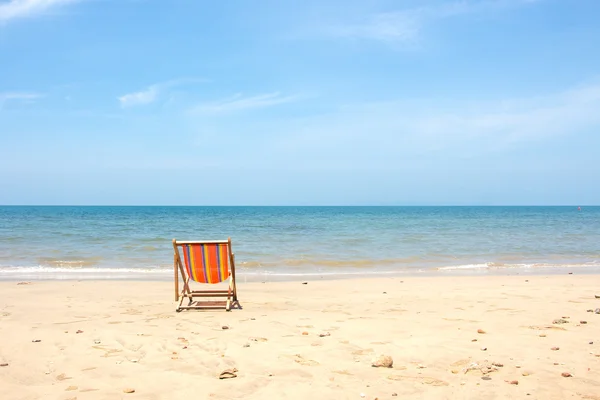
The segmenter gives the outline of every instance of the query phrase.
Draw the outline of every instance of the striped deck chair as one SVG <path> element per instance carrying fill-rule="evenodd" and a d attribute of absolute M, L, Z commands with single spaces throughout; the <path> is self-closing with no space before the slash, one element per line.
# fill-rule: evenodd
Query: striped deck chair
<path fill-rule="evenodd" d="M 230 312 L 232 304 L 238 305 L 235 277 L 235 257 L 231 249 L 231 238 L 225 240 L 199 241 L 178 241 L 173 238 L 174 258 L 175 298 L 179 301 L 178 312 L 185 309 L 205 309 L 224 308 Z M 206 284 L 216 284 L 228 282 L 228 287 L 222 289 L 204 290 L 191 290 L 190 281 Z M 216 298 L 221 298 L 225 297 L 225 301 L 194 301 L 194 298 Z M 180 274 L 183 281 L 183 290 L 179 292 L 179 278 Z M 190 301 L 187 305 L 182 305 L 186 298 Z M 182 258 L 179 251 L 180 247 L 184 258 Z"/>

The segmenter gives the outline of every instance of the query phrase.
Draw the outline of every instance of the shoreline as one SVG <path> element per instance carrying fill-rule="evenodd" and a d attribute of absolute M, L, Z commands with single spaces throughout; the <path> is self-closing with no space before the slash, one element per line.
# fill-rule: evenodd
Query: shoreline
<path fill-rule="evenodd" d="M 518 276 L 530 276 L 585 275 L 600 275 L 600 266 L 593 266 L 553 267 L 549 266 L 531 267 L 498 267 L 442 269 L 436 268 L 398 271 L 324 272 L 291 273 L 253 272 L 249 273 L 237 271 L 237 282 L 287 282 L 310 281 L 328 281 L 391 278 L 406 278 L 423 277 L 427 278 L 448 277 L 477 277 Z M 129 270 L 120 272 L 118 268 L 104 270 L 100 268 L 93 270 L 89 268 L 82 272 L 75 269 L 54 271 L 50 270 L 35 272 L 20 272 L 17 268 L 10 272 L 0 271 L 0 282 L 12 282 L 22 280 L 27 280 L 43 282 L 62 281 L 121 281 L 164 282 L 173 281 L 173 269 L 167 269 L 139 272 Z"/>

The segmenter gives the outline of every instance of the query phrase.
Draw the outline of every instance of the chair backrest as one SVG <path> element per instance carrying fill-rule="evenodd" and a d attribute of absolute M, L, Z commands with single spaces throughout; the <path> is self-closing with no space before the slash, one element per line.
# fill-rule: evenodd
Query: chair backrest
<path fill-rule="evenodd" d="M 230 277 L 230 263 L 231 249 L 229 241 L 208 241 L 206 242 L 178 242 L 176 245 L 182 248 L 184 266 L 189 277 L 196 282 L 213 284 L 225 281 Z"/>

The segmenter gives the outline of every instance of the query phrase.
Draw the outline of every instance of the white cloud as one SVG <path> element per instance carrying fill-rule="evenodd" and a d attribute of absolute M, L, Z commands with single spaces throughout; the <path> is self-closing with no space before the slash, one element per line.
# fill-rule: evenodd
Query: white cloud
<path fill-rule="evenodd" d="M 192 108 L 192 112 L 205 113 L 223 113 L 250 109 L 263 108 L 290 102 L 296 100 L 298 96 L 283 96 L 278 92 L 273 92 L 249 97 L 245 97 L 241 94 L 237 94 L 229 98 L 219 101 L 199 104 Z"/>
<path fill-rule="evenodd" d="M 39 14 L 52 8 L 64 5 L 70 3 L 74 3 L 82 0 L 10 0 L 0 4 L 0 22 L 12 20 L 14 19 L 27 17 Z"/>
<path fill-rule="evenodd" d="M 195 79 L 182 79 L 172 80 L 151 85 L 140 91 L 129 93 L 121 96 L 117 98 L 123 108 L 135 106 L 146 105 L 158 100 L 161 94 L 170 89 L 176 86 L 204 82 L 207 80 L 193 78 Z"/>
<path fill-rule="evenodd" d="M 131 93 L 118 97 L 118 99 L 122 107 L 128 107 L 147 104 L 151 103 L 157 99 L 159 93 L 159 89 L 158 85 L 152 85 L 147 88 L 141 91 Z"/>
<path fill-rule="evenodd" d="M 26 92 L 0 92 L 0 109 L 2 109 L 5 104 L 10 101 L 30 102 L 42 97 L 44 96 L 38 93 Z"/>
<path fill-rule="evenodd" d="M 339 25 L 328 29 L 332 36 L 352 38 L 368 39 L 387 42 L 408 43 L 415 41 L 424 27 L 432 22 L 468 14 L 489 11 L 495 11 L 502 7 L 516 6 L 528 3 L 533 3 L 541 0 L 485 0 L 483 1 L 470 1 L 444 2 L 440 4 L 388 12 L 373 14 L 356 23 Z"/>

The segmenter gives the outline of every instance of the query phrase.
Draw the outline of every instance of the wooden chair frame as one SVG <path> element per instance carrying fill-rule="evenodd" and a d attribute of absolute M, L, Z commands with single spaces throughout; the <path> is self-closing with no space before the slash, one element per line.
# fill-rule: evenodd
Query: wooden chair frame
<path fill-rule="evenodd" d="M 225 307 L 226 311 L 230 311 L 233 305 L 239 305 L 237 297 L 237 292 L 235 276 L 235 256 L 232 252 L 231 241 L 231 237 L 226 240 L 179 241 L 173 238 L 174 259 L 175 300 L 179 302 L 177 312 L 187 309 L 203 310 L 221 308 Z M 228 244 L 229 266 L 230 275 L 229 278 L 229 287 L 225 290 L 191 290 L 190 285 L 191 278 L 188 275 L 179 252 L 179 246 L 189 244 Z M 226 302 L 214 302 L 207 301 L 194 303 L 194 298 L 210 298 L 212 297 L 226 297 Z M 183 281 L 183 289 L 179 292 L 179 274 Z M 185 298 L 189 299 L 188 305 L 183 305 Z"/>

